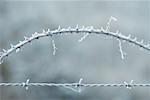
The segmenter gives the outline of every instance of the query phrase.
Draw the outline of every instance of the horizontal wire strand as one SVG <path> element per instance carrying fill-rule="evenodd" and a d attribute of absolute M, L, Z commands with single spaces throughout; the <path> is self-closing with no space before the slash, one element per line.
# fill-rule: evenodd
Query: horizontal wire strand
<path fill-rule="evenodd" d="M 33 83 L 32 82 L 30 83 L 28 78 L 26 82 L 14 83 L 0 83 L 0 87 L 4 87 L 13 86 L 11 87 L 16 86 L 25 87 L 26 90 L 28 90 L 28 88 L 32 86 L 41 87 L 62 87 L 69 88 L 74 91 L 79 92 L 81 92 L 81 88 L 85 87 L 89 88 L 96 87 L 125 87 L 129 89 L 133 88 L 134 87 L 150 87 L 150 84 L 143 84 L 133 83 L 133 81 L 132 79 L 130 83 L 126 82 L 122 83 L 81 83 L 81 81 L 80 81 L 76 83 L 43 83 L 45 82 L 41 83 L 35 83 L 37 82 Z"/>

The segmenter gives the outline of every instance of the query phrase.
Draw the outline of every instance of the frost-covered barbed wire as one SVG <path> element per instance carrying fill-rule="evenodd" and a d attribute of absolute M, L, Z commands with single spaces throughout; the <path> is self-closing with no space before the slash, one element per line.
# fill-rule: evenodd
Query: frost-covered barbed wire
<path fill-rule="evenodd" d="M 52 30 L 48 29 L 46 32 L 46 30 L 42 30 L 44 31 L 40 33 L 37 32 L 33 33 L 31 37 L 25 37 L 24 35 L 24 39 L 23 41 L 19 41 L 19 43 L 15 45 L 11 44 L 10 45 L 10 49 L 5 50 L 4 48 L 2 52 L 0 52 L 0 65 L 6 57 L 10 54 L 15 51 L 18 52 L 20 51 L 21 47 L 22 47 L 27 44 L 32 42 L 33 41 L 37 39 L 39 39 L 43 37 L 51 37 L 52 39 L 53 50 L 53 54 L 54 56 L 56 52 L 56 48 L 57 49 L 53 38 L 55 35 L 66 34 L 73 34 L 71 33 L 82 34 L 83 32 L 84 36 L 80 38 L 82 39 L 77 40 L 80 42 L 82 42 L 88 35 L 93 34 L 101 35 L 102 34 L 107 36 L 112 37 L 120 41 L 119 44 L 119 48 L 121 49 L 119 49 L 121 54 L 121 58 L 124 58 L 124 53 L 123 55 L 121 41 L 125 41 L 129 43 L 133 44 L 141 48 L 142 48 L 147 51 L 150 51 L 150 45 L 149 43 L 145 44 L 143 40 L 139 41 L 138 41 L 136 37 L 132 38 L 130 34 L 128 36 L 122 35 L 123 34 L 118 31 L 114 32 L 111 32 L 110 29 L 110 23 L 112 20 L 116 21 L 116 18 L 113 17 L 112 16 L 107 24 L 107 25 L 105 30 L 102 26 L 100 29 L 97 29 L 92 27 L 88 27 L 82 26 L 81 28 L 78 24 L 75 28 L 67 27 L 69 28 L 61 28 L 59 25 L 58 29 Z"/>
<path fill-rule="evenodd" d="M 82 90 L 86 88 L 99 87 L 124 87 L 128 89 L 132 89 L 134 87 L 150 87 L 150 84 L 146 84 L 134 83 L 132 79 L 130 82 L 114 83 L 85 83 L 81 82 L 83 81 L 82 77 L 79 81 L 80 82 L 74 83 L 34 83 L 29 81 L 31 80 L 27 79 L 25 82 L 15 83 L 0 83 L 0 87 L 16 86 L 24 87 L 27 91 L 29 88 L 29 87 L 34 86 L 41 87 L 39 86 L 44 87 L 63 87 L 74 91 L 75 92 L 80 92 L 78 93 L 82 92 Z"/>

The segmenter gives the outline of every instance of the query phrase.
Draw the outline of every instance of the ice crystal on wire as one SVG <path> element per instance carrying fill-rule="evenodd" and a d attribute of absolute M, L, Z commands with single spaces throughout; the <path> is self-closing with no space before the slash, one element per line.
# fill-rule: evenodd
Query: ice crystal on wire
<path fill-rule="evenodd" d="M 53 50 L 53 55 L 57 54 L 56 53 L 57 48 L 58 49 L 56 46 L 55 42 L 53 38 L 51 38 Z"/>
<path fill-rule="evenodd" d="M 59 25 L 57 30 L 60 31 L 61 29 L 60 25 Z"/>
<path fill-rule="evenodd" d="M 77 24 L 75 28 L 77 32 L 79 29 L 79 25 Z"/>
<path fill-rule="evenodd" d="M 17 54 L 20 50 L 20 48 L 17 48 L 16 51 Z"/>
<path fill-rule="evenodd" d="M 42 32 L 44 34 L 47 32 L 43 29 Z"/>
<path fill-rule="evenodd" d="M 28 39 L 25 35 L 24 38 L 25 41 L 29 40 L 29 37 Z"/>
<path fill-rule="evenodd" d="M 6 53 L 8 51 L 4 49 L 3 48 L 3 52 Z"/>
<path fill-rule="evenodd" d="M 118 39 L 119 45 L 119 49 L 121 56 L 122 59 L 124 59 L 124 55 L 126 54 L 122 49 L 122 44 L 120 39 Z"/>
<path fill-rule="evenodd" d="M 83 37 L 81 37 L 78 41 L 78 42 L 82 42 L 89 34 L 90 33 L 84 33 Z"/>
<path fill-rule="evenodd" d="M 0 64 L 2 64 L 4 59 L 3 58 L 3 52 L 0 52 Z"/>
<path fill-rule="evenodd" d="M 81 77 L 79 81 L 79 82 L 74 84 L 74 86 L 65 86 L 64 84 L 64 87 L 69 89 L 75 92 L 81 93 L 82 89 L 81 88 L 81 83 L 83 79 Z M 75 84 L 76 84 L 76 85 L 75 86 Z"/>
<path fill-rule="evenodd" d="M 13 43 L 12 45 L 11 43 L 10 46 L 13 50 L 14 46 Z"/>
<path fill-rule="evenodd" d="M 109 32 L 110 28 L 110 25 L 113 19 L 113 21 L 117 21 L 117 19 L 115 17 L 111 16 L 109 19 L 109 21 L 107 23 L 106 30 L 105 31 Z"/>

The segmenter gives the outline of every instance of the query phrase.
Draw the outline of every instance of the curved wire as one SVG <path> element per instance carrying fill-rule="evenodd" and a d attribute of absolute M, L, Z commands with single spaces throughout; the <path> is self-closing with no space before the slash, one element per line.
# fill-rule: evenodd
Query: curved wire
<path fill-rule="evenodd" d="M 19 41 L 19 43 L 15 45 L 10 44 L 11 48 L 7 50 L 3 49 L 2 53 L 1 51 L 0 54 L 0 62 L 2 63 L 5 58 L 10 54 L 15 51 L 17 52 L 18 50 L 19 49 L 25 45 L 37 39 L 39 39 L 45 37 L 50 37 L 48 36 L 52 37 L 53 35 L 66 34 L 70 34 L 74 33 L 78 34 L 82 33 L 95 34 L 99 34 L 97 35 L 101 34 L 109 36 L 120 40 L 128 42 L 137 46 L 144 49 L 144 50 L 149 51 L 150 51 L 150 44 L 147 44 L 143 43 L 143 40 L 139 41 L 138 42 L 136 36 L 135 38 L 131 38 L 131 35 L 127 36 L 122 35 L 122 34 L 117 31 L 118 32 L 112 32 L 104 30 L 103 28 L 99 29 L 94 29 L 92 26 L 91 28 L 87 27 L 85 28 L 84 26 L 80 28 L 78 26 L 75 28 L 71 28 L 69 27 L 65 29 L 65 28 L 60 29 L 60 26 L 58 29 L 50 31 L 50 30 L 49 28 L 46 32 L 44 29 L 42 33 L 37 33 L 36 31 L 33 35 L 32 33 L 32 36 L 28 38 L 29 37 L 24 37 L 24 40 L 23 41 Z"/>

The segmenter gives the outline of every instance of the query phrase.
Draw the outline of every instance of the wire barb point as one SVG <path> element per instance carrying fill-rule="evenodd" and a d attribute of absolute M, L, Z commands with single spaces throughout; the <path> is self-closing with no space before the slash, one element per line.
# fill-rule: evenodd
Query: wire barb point
<path fill-rule="evenodd" d="M 133 85 L 133 80 L 131 80 L 130 83 L 124 82 L 125 85 L 127 89 L 132 89 Z"/>
<path fill-rule="evenodd" d="M 27 79 L 25 83 L 24 81 L 22 84 L 23 88 L 24 86 L 27 91 L 29 89 L 28 85 L 29 87 L 29 83 L 30 79 Z"/>

